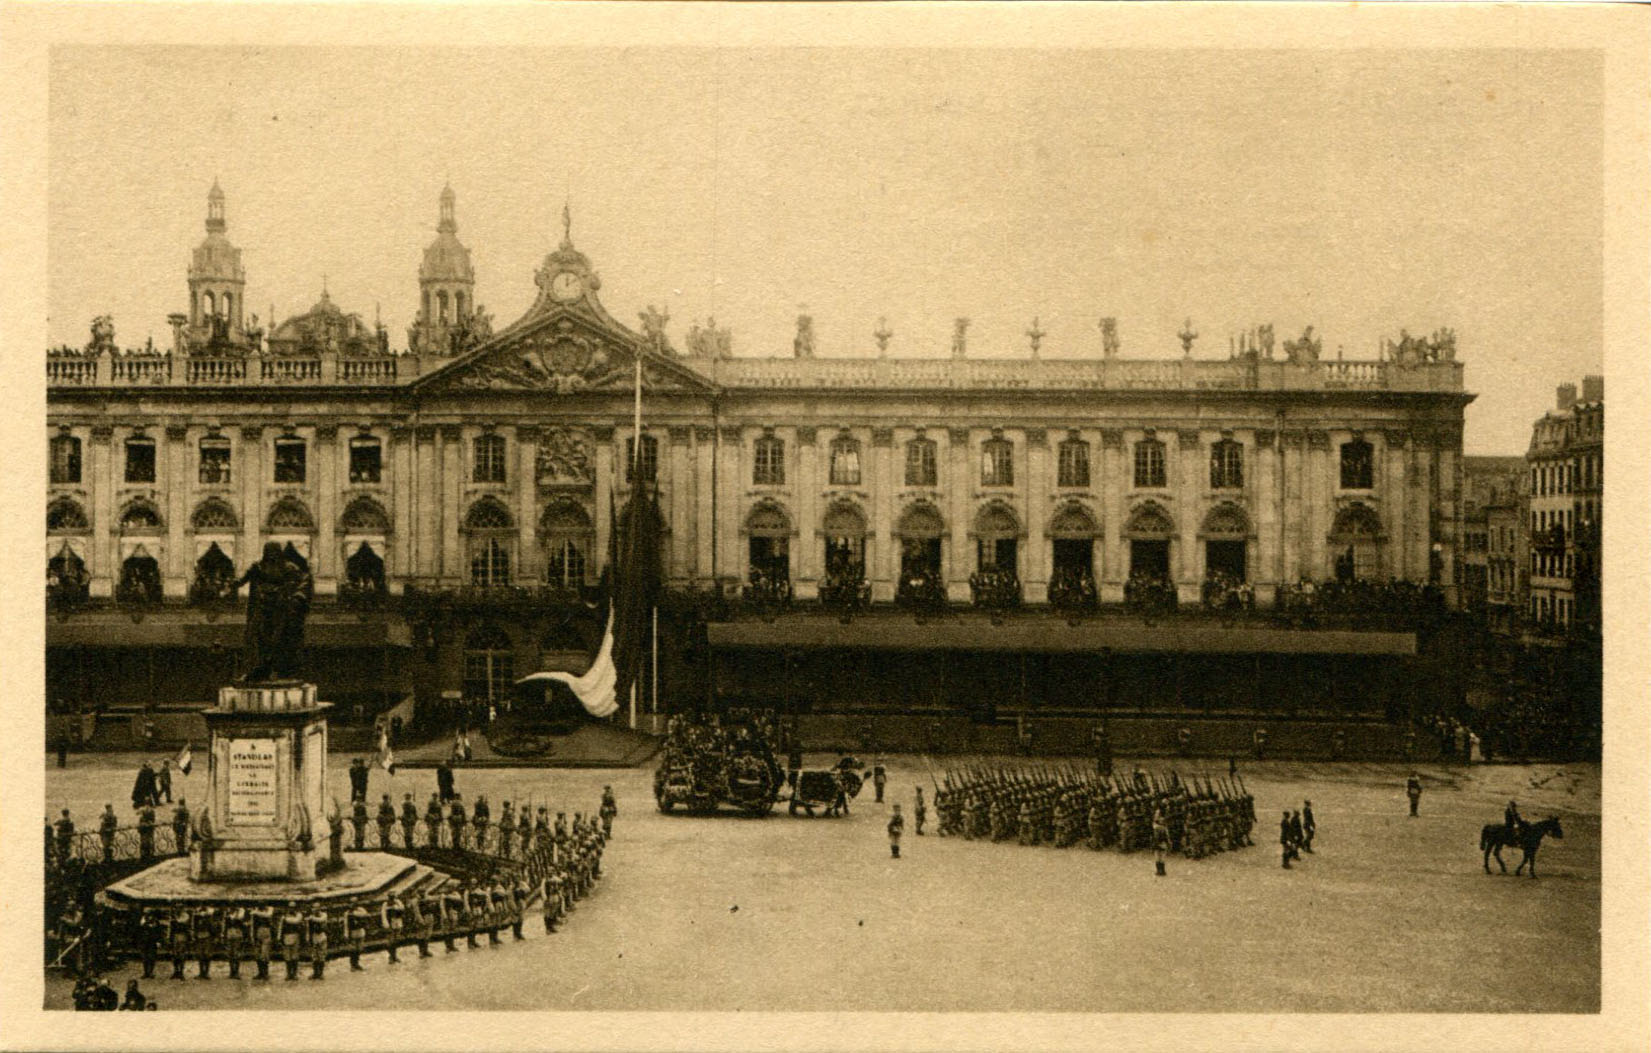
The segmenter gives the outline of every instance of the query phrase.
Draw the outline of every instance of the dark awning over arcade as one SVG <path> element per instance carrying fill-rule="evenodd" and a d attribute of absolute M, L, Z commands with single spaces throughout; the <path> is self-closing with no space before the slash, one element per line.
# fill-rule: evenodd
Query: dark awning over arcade
<path fill-rule="evenodd" d="M 192 617 L 176 616 L 169 612 L 148 613 L 137 622 L 128 614 L 116 611 L 80 612 L 63 621 L 49 615 L 46 622 L 46 646 L 141 647 L 240 648 L 244 642 L 244 616 L 238 613 L 209 622 L 197 614 Z M 338 614 L 311 614 L 303 633 L 306 647 L 411 647 L 411 635 L 406 625 L 399 620 Z"/>
<path fill-rule="evenodd" d="M 712 647 L 726 649 L 861 649 L 909 651 L 1092 653 L 1107 649 L 1119 653 L 1193 653 L 1408 656 L 1416 654 L 1416 636 L 1410 632 L 1293 629 L 1195 624 L 1083 621 L 1073 625 L 1058 616 L 1013 616 L 996 625 L 987 617 L 967 616 L 935 619 L 919 625 L 911 615 L 858 617 L 846 625 L 833 618 L 792 615 L 765 621 L 714 622 L 707 627 Z"/>

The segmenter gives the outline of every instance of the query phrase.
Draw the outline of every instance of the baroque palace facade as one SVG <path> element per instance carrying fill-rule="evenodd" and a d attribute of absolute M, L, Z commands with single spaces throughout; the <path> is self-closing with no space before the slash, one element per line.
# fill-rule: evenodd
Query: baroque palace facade
<path fill-rule="evenodd" d="M 695 326 L 679 352 L 651 307 L 634 330 L 603 309 L 599 274 L 566 237 L 536 272 L 537 299 L 522 317 L 497 331 L 477 303 L 468 251 L 457 238 L 452 190 L 443 191 L 437 237 L 419 267 L 419 309 L 404 352 L 392 351 L 388 335 L 322 297 L 311 311 L 265 328 L 245 311 L 245 275 L 214 185 L 203 241 L 188 271 L 189 311 L 172 316 L 171 349 L 120 350 L 108 318 L 95 320 L 89 344 L 48 353 L 48 583 L 64 615 L 49 622 L 57 691 L 79 696 L 92 650 L 237 645 L 236 611 L 221 602 L 222 583 L 275 540 L 309 561 L 318 595 L 310 632 L 317 645 L 397 651 L 381 665 L 428 691 L 497 692 L 500 681 L 590 644 L 588 628 L 551 642 L 521 639 L 509 605 L 595 585 L 606 560 L 614 501 L 626 494 L 632 465 L 657 489 L 667 582 L 678 592 L 788 600 L 796 609 L 833 597 L 873 612 L 894 601 L 1025 607 L 1123 602 L 1132 576 L 1196 603 L 1207 579 L 1250 583 L 1258 607 L 1303 578 L 1430 581 L 1454 604 L 1458 558 L 1464 393 L 1452 335 L 1400 338 L 1379 361 L 1324 360 L 1312 330 L 1276 349 L 1269 326 L 1244 335 L 1224 360 L 1194 358 L 1190 326 L 1177 356 L 1125 358 L 1111 320 L 1104 320 L 1092 358 L 1041 359 L 1035 322 L 1025 351 L 969 348 L 966 319 L 958 319 L 950 358 L 893 358 L 883 325 L 860 358 L 816 358 L 808 317 L 783 356 L 732 357 L 726 330 Z M 510 638 L 435 640 L 412 606 L 444 595 L 462 636 L 489 622 Z M 426 683 L 400 650 L 453 652 Z M 633 380 L 639 363 L 645 416 L 639 452 L 632 422 Z M 147 689 L 167 697 L 198 692 L 150 669 Z M 499 669 L 484 655 L 504 651 L 514 658 Z"/>

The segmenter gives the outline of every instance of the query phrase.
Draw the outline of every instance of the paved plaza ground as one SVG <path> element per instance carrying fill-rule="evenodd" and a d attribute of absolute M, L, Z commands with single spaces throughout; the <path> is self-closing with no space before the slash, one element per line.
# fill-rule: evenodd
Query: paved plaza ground
<path fill-rule="evenodd" d="M 595 809 L 603 784 L 613 784 L 621 809 L 598 889 L 553 937 L 531 931 L 526 943 L 388 964 L 381 954 L 367 959 L 364 974 L 333 968 L 323 982 L 146 981 L 163 1009 L 331 1009 L 1191 1011 L 1592 1012 L 1600 1002 L 1600 789 L 1598 765 L 1425 767 L 1421 818 L 1407 818 L 1403 769 L 1393 765 L 1269 762 L 1240 765 L 1260 816 L 1256 847 L 1195 862 L 1172 857 L 1167 878 L 1154 877 L 1151 855 L 982 843 L 913 835 L 909 819 L 901 860 L 891 860 L 883 827 L 887 813 L 866 788 L 847 819 L 790 818 L 782 805 L 765 819 L 661 815 L 651 801 L 651 767 L 620 770 L 458 769 L 456 785 L 467 801 L 487 793 L 496 815 L 506 797 L 572 811 Z M 47 770 L 47 804 L 71 809 L 86 830 L 107 800 L 127 823 L 135 755 L 100 755 Z M 1482 873 L 1478 845 L 1481 825 L 1499 820 L 1509 796 L 1532 818 L 1559 816 L 1566 838 L 1544 844 L 1537 881 L 1500 875 Z M 1280 868 L 1276 817 L 1310 797 L 1319 828 L 1316 851 L 1291 870 Z M 909 813 L 916 784 L 930 793 L 928 757 L 891 757 L 890 799 Z M 412 791 L 422 806 L 435 784 L 430 770 L 374 771 L 370 799 Z M 333 756 L 330 777 L 339 801 L 348 802 L 347 755 Z M 55 974 L 47 980 L 47 1008 L 68 1007 L 71 985 Z M 205 796 L 203 763 L 178 784 L 193 804 Z M 119 990 L 138 970 L 127 967 L 111 976 Z"/>

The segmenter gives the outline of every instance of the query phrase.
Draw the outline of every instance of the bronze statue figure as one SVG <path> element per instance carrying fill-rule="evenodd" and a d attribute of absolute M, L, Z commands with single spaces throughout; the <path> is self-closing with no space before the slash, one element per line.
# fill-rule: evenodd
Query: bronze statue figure
<path fill-rule="evenodd" d="M 313 579 L 295 550 L 285 553 L 279 542 L 265 543 L 262 560 L 250 566 L 230 589 L 237 591 L 242 584 L 249 585 L 245 641 L 248 670 L 245 679 L 249 683 L 289 678 L 296 674 L 297 655 L 302 641 L 303 627 L 313 593 Z"/>

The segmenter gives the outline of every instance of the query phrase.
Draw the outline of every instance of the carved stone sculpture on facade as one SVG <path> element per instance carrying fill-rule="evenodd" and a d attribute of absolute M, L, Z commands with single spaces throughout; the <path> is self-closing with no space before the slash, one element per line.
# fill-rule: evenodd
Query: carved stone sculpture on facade
<path fill-rule="evenodd" d="M 1322 338 L 1314 337 L 1314 326 L 1308 325 L 1298 340 L 1286 340 L 1283 345 L 1288 360 L 1291 364 L 1304 365 L 1316 363 L 1319 359 L 1322 349 Z"/>
<path fill-rule="evenodd" d="M 643 328 L 644 342 L 648 348 L 660 353 L 668 353 L 670 349 L 665 327 L 670 317 L 668 309 L 662 311 L 651 304 L 638 315 Z"/>
<path fill-rule="evenodd" d="M 115 332 L 112 316 L 106 314 L 94 317 L 90 324 L 90 338 L 85 348 L 90 354 L 109 353 L 116 351 Z"/>
<path fill-rule="evenodd" d="M 704 325 L 695 324 L 691 326 L 686 338 L 690 355 L 706 358 L 725 358 L 731 356 L 731 331 L 725 328 L 718 329 L 714 316 L 708 317 Z"/>
<path fill-rule="evenodd" d="M 536 456 L 536 476 L 540 484 L 588 483 L 591 478 L 591 447 L 589 439 L 582 430 L 554 426 L 543 433 Z"/>

